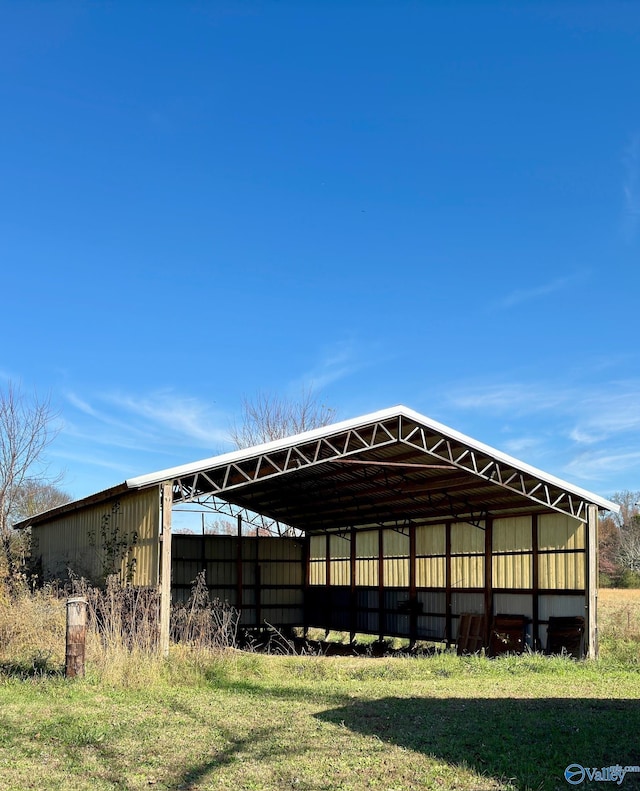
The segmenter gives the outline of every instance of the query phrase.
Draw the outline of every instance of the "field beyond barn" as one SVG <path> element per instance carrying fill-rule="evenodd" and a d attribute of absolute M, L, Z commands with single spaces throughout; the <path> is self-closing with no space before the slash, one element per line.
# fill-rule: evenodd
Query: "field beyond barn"
<path fill-rule="evenodd" d="M 493 660 L 442 653 L 432 657 L 371 659 L 317 656 L 271 656 L 231 651 L 212 653 L 174 647 L 168 661 L 114 652 L 108 660 L 92 655 L 86 680 L 70 682 L 46 671 L 59 657 L 34 652 L 29 670 L 25 652 L 19 662 L 2 653 L 0 679 L 0 777 L 3 789 L 192 789 L 318 790 L 495 789 L 570 789 L 563 772 L 571 763 L 590 768 L 640 764 L 640 591 L 600 591 L 602 659 L 595 663 L 530 655 Z M 7 635 L 7 621 L 0 621 L 0 651 L 18 636 Z M 628 773 L 619 788 L 640 787 L 640 774 Z M 53 620 L 39 629 L 56 634 L 60 624 Z M 603 783 L 585 782 L 575 788 L 603 788 Z"/>

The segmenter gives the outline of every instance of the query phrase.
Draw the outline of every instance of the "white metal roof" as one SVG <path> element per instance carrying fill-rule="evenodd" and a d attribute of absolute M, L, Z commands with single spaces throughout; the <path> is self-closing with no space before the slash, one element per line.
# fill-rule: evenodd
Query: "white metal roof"
<path fill-rule="evenodd" d="M 171 480 L 184 487 L 181 495 L 176 491 L 177 499 L 189 500 L 207 491 L 242 505 L 259 506 L 261 498 L 254 495 L 264 481 L 297 473 L 300 467 L 324 466 L 339 462 L 342 457 L 361 458 L 363 463 L 373 464 L 376 458 L 381 467 L 400 464 L 390 456 L 379 456 L 381 446 L 401 442 L 417 451 L 414 461 L 405 465 L 419 467 L 421 461 L 443 461 L 459 473 L 465 473 L 471 486 L 474 478 L 511 490 L 513 494 L 583 518 L 569 503 L 573 500 L 596 505 L 601 509 L 618 512 L 618 505 L 589 491 L 547 473 L 404 406 L 400 405 L 257 446 L 128 479 L 125 485 L 132 490 Z M 407 427 L 405 434 L 397 435 L 392 427 L 388 442 L 374 443 L 360 439 L 362 445 L 349 445 L 350 439 L 365 427 L 379 426 L 386 431 L 397 421 Z M 332 448 L 330 438 L 338 438 L 345 443 L 343 448 L 336 446 L 333 453 L 320 445 L 324 442 Z M 315 457 L 298 449 L 318 447 Z M 214 479 L 211 475 L 211 471 L 226 471 L 224 476 Z M 557 491 L 567 495 L 558 508 L 561 498 Z M 334 475 L 330 484 L 336 487 L 338 480 Z M 296 450 L 297 455 L 285 454 L 292 449 Z M 503 473 L 510 470 L 508 482 Z M 264 502 L 273 500 L 265 495 Z"/>
<path fill-rule="evenodd" d="M 219 505 L 267 517 L 309 532 L 359 527 L 435 522 L 444 519 L 480 521 L 487 517 L 556 511 L 586 521 L 587 504 L 618 513 L 620 506 L 598 495 L 549 474 L 401 405 L 256 446 L 131 478 L 121 484 L 20 522 L 16 528 L 45 523 L 62 515 L 171 480 L 174 503 L 196 501 L 217 509 Z"/>

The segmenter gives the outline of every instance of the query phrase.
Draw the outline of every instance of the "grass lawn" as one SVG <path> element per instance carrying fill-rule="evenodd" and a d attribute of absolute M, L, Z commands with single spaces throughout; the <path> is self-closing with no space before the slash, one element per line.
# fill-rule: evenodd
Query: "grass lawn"
<path fill-rule="evenodd" d="M 85 680 L 67 681 L 55 675 L 19 676 L 7 666 L 0 678 L 0 783 L 2 789 L 226 789 L 323 789 L 403 791 L 417 789 L 571 789 L 562 773 L 570 763 L 590 768 L 640 764 L 640 644 L 632 633 L 640 602 L 613 596 L 607 606 L 608 620 L 619 629 L 629 627 L 623 634 L 603 635 L 603 659 L 595 663 L 529 655 L 492 660 L 443 654 L 427 658 L 282 657 L 230 652 L 213 656 L 174 649 L 168 661 L 155 663 L 147 658 L 114 656 L 112 674 L 90 664 Z M 640 774 L 626 774 L 623 789 L 640 787 Z M 586 781 L 575 788 L 614 788 L 616 784 Z"/>

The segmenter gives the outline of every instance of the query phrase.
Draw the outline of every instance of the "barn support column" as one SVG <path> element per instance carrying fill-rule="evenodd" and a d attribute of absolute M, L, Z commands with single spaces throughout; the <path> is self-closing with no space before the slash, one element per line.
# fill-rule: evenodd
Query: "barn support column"
<path fill-rule="evenodd" d="M 586 648 L 587 658 L 596 659 L 599 653 L 597 621 L 598 569 L 598 538 L 597 534 L 598 522 L 598 509 L 596 505 L 589 504 L 587 508 L 586 541 L 586 591 Z"/>
<path fill-rule="evenodd" d="M 326 575 L 325 579 L 326 591 L 325 606 L 328 610 L 329 614 L 328 619 L 331 620 L 331 616 L 333 604 L 331 586 L 331 548 L 330 535 L 327 531 L 326 536 L 325 549 L 326 553 L 325 557 L 326 561 Z M 327 618 L 322 618 L 325 622 L 325 640 L 329 638 L 330 628 L 327 624 Z"/>
<path fill-rule="evenodd" d="M 357 603 L 356 580 L 356 530 L 352 527 L 350 533 L 350 642 L 354 643 L 357 629 Z"/>
<path fill-rule="evenodd" d="M 161 486 L 161 523 L 160 546 L 160 604 L 159 647 L 164 657 L 168 656 L 169 650 L 171 593 L 171 538 L 172 516 L 172 481 L 165 481 Z"/>
<path fill-rule="evenodd" d="M 305 533 L 303 540 L 303 555 L 302 559 L 303 571 L 303 618 L 304 638 L 306 639 L 308 635 L 309 625 L 309 594 L 310 582 L 311 560 L 311 534 Z"/>
<path fill-rule="evenodd" d="M 383 642 L 386 627 L 385 606 L 385 592 L 384 569 L 384 533 L 383 528 L 379 528 L 378 531 L 378 624 L 379 640 Z"/>
<path fill-rule="evenodd" d="M 418 616 L 419 606 L 417 596 L 416 573 L 416 528 L 414 523 L 409 526 L 409 609 L 409 631 L 410 647 L 414 648 L 417 638 Z"/>
<path fill-rule="evenodd" d="M 243 604 L 243 557 L 242 534 L 242 517 L 239 513 L 237 516 L 237 534 L 236 557 L 236 606 L 242 622 Z"/>
<path fill-rule="evenodd" d="M 492 561 L 493 553 L 493 518 L 488 515 L 485 521 L 484 573 L 484 613 L 485 617 L 484 632 L 484 642 L 488 650 L 490 641 L 491 627 L 493 615 L 493 565 Z"/>
<path fill-rule="evenodd" d="M 445 599 L 445 639 L 448 644 L 452 644 L 452 595 L 451 572 L 451 523 L 447 522 L 445 530 Z"/>
<path fill-rule="evenodd" d="M 539 606 L 539 541 L 538 518 L 538 514 L 533 514 L 531 518 L 532 520 L 532 647 L 534 651 L 540 650 Z"/>

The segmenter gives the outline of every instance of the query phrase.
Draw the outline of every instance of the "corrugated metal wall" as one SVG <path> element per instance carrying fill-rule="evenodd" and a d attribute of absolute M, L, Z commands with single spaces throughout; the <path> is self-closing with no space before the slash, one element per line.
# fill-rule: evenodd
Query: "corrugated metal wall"
<path fill-rule="evenodd" d="M 357 530 L 353 555 L 349 531 L 336 537 L 312 536 L 309 545 L 310 625 L 428 639 L 456 639 L 458 618 L 463 613 L 498 614 L 521 614 L 530 620 L 528 635 L 531 643 L 544 645 L 550 600 L 554 600 L 554 613 L 585 615 L 585 525 L 563 514 L 550 514 L 497 518 L 487 525 L 461 522 L 396 529 Z"/>
<path fill-rule="evenodd" d="M 172 540 L 172 596 L 175 602 L 188 600 L 194 580 L 201 571 L 205 572 L 210 599 L 216 598 L 242 610 L 240 625 L 251 627 L 268 623 L 274 626 L 304 625 L 304 542 L 296 539 L 263 537 L 242 537 L 239 548 L 237 536 L 206 535 L 202 536 L 174 534 Z"/>
<path fill-rule="evenodd" d="M 32 556 L 40 561 L 44 579 L 67 579 L 69 571 L 98 583 L 112 567 L 117 567 L 124 581 L 130 571 L 130 581 L 136 585 L 147 586 L 156 585 L 158 580 L 158 535 L 160 502 L 158 488 L 153 488 L 123 495 L 101 504 L 68 514 L 55 521 L 32 528 Z"/>
<path fill-rule="evenodd" d="M 476 525 L 463 522 L 357 531 L 309 537 L 307 559 L 302 540 L 242 537 L 239 557 L 237 536 L 172 536 L 174 598 L 185 600 L 198 573 L 204 569 L 211 596 L 242 606 L 242 623 L 248 626 L 268 622 L 277 625 L 300 625 L 438 640 L 456 638 L 458 617 L 463 613 L 521 614 L 530 619 L 530 640 L 544 645 L 549 615 L 585 615 L 586 533 L 584 524 L 563 514 L 501 518 Z M 34 555 L 41 557 L 44 576 L 66 578 L 68 569 L 98 581 L 105 569 L 104 523 L 117 528 L 117 536 L 132 544 L 119 563 L 124 576 L 128 561 L 135 561 L 132 582 L 141 586 L 158 584 L 158 535 L 160 499 L 157 487 L 125 495 L 33 529 Z"/>

